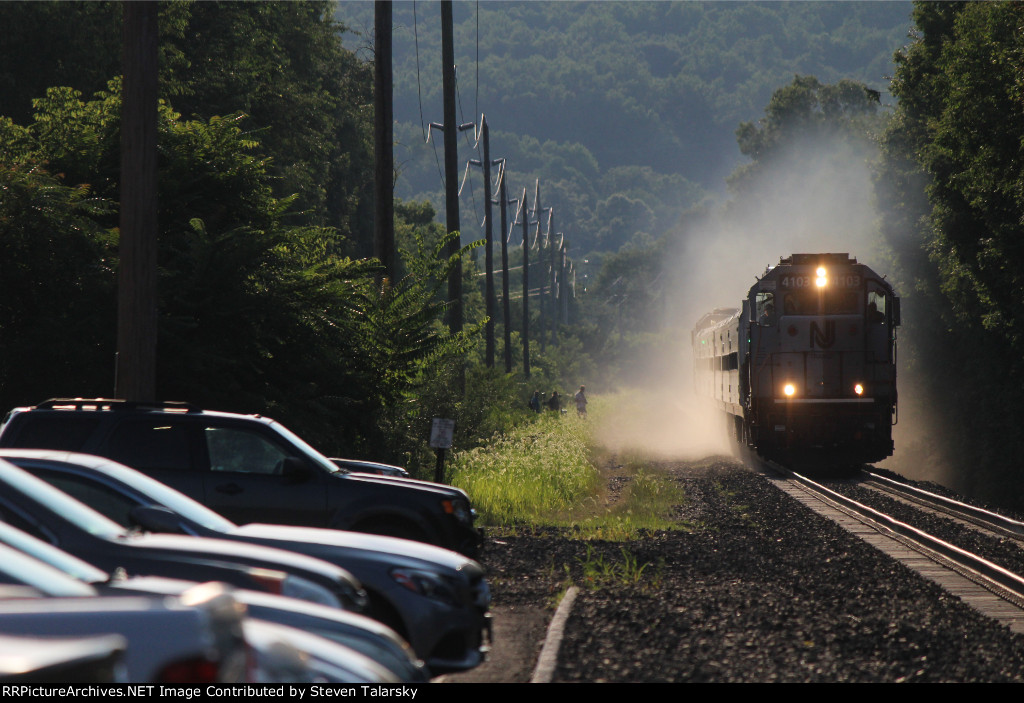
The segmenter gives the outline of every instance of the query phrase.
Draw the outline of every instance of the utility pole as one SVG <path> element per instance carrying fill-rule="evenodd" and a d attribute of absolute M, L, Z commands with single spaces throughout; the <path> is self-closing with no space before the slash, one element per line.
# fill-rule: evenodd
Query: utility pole
<path fill-rule="evenodd" d="M 457 132 L 474 127 L 473 123 L 456 125 L 455 65 L 454 60 L 452 0 L 443 0 L 441 4 L 442 30 L 442 80 L 444 111 L 444 125 L 430 123 L 430 130 L 439 129 L 444 133 L 445 153 L 446 228 L 451 238 L 446 247 L 446 255 L 449 261 L 456 258 L 448 277 L 448 308 L 446 315 L 450 333 L 454 335 L 463 332 L 462 275 L 460 222 L 459 201 Z M 465 365 L 463 361 L 459 367 L 456 382 L 456 393 L 460 398 L 465 392 Z"/>
<path fill-rule="evenodd" d="M 118 337 L 114 395 L 119 398 L 138 401 L 156 400 L 157 289 L 157 111 L 158 89 L 158 9 L 156 3 L 135 1 L 125 3 L 122 31 L 124 80 L 121 131 L 120 226 L 120 255 L 118 293 Z"/>
<path fill-rule="evenodd" d="M 566 267 L 568 243 L 560 232 L 561 239 L 560 256 L 560 262 L 558 282 L 558 294 L 561 310 L 561 325 L 568 325 L 568 304 L 566 278 L 567 280 L 567 271 Z"/>
<path fill-rule="evenodd" d="M 453 13 L 451 0 L 442 0 L 441 5 L 442 31 L 443 101 L 445 157 L 446 213 L 446 229 L 449 234 L 460 232 L 460 220 L 458 190 L 458 165 L 454 49 L 453 44 Z M 462 264 L 460 258 L 448 276 L 448 298 L 450 307 L 447 315 L 450 332 L 454 334 L 462 333 L 463 327 L 462 284 Z M 461 250 L 461 237 L 457 236 L 448 243 L 447 254 L 449 258 L 454 256 Z M 464 376 L 460 393 L 464 390 Z"/>
<path fill-rule="evenodd" d="M 544 274 L 543 268 L 540 269 L 540 280 L 538 300 L 539 312 L 539 319 L 541 350 L 542 352 L 546 350 L 546 335 L 544 294 L 546 278 Z M 538 263 L 543 264 L 543 249 L 540 230 L 542 211 L 539 190 L 539 178 L 535 186 L 535 203 L 534 210 L 536 217 L 536 225 L 537 227 L 535 241 L 538 247 Z M 548 211 L 550 217 L 550 208 Z"/>
<path fill-rule="evenodd" d="M 549 266 L 548 277 L 550 282 L 548 299 L 549 309 L 549 319 L 551 331 L 551 342 L 553 346 L 557 344 L 556 332 L 558 316 L 555 282 L 555 255 L 556 247 L 554 243 L 553 210 L 549 212 L 547 227 L 547 239 L 549 250 Z"/>
<path fill-rule="evenodd" d="M 501 245 L 503 313 L 504 327 L 504 349 L 505 369 L 506 373 L 511 373 L 512 369 L 510 304 L 509 296 L 510 292 L 507 243 L 512 233 L 507 222 L 507 195 L 505 159 L 496 159 L 493 164 L 499 165 L 499 187 L 501 232 L 502 234 Z"/>
<path fill-rule="evenodd" d="M 374 121 L 375 177 L 374 255 L 383 265 L 383 277 L 392 284 L 396 275 L 396 258 L 394 233 L 393 88 L 392 51 L 392 3 L 388 0 L 375 0 L 374 6 L 375 24 L 374 47 Z"/>
<path fill-rule="evenodd" d="M 485 362 L 487 368 L 493 368 L 495 351 L 494 325 L 495 297 L 493 263 L 492 191 L 491 186 L 491 165 L 489 143 L 489 130 L 485 116 L 481 114 L 481 135 L 483 142 L 483 164 L 484 180 L 486 248 L 485 253 L 485 271 L 486 275 L 485 292 L 485 308 L 488 319 L 486 325 L 486 345 Z"/>
<path fill-rule="evenodd" d="M 529 222 L 527 196 L 526 188 L 524 187 L 519 210 L 521 216 L 523 260 L 522 277 L 522 341 L 524 374 L 525 378 L 530 378 L 529 331 L 529 236 L 528 228 Z"/>

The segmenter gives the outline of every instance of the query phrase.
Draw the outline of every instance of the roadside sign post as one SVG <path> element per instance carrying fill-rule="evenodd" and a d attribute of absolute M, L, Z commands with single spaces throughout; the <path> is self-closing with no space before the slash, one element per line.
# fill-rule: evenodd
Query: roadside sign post
<path fill-rule="evenodd" d="M 433 418 L 430 441 L 430 446 L 436 450 L 437 459 L 435 469 L 435 476 L 434 481 L 438 483 L 445 483 L 444 478 L 444 459 L 445 451 L 452 447 L 455 421 L 451 419 Z"/>

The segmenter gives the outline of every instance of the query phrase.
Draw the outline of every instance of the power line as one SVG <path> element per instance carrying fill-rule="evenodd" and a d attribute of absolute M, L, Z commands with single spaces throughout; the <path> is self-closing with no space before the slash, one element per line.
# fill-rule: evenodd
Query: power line
<path fill-rule="evenodd" d="M 419 110 L 421 129 L 425 143 L 431 143 L 430 132 L 425 126 L 423 114 L 420 71 L 420 62 L 418 46 L 418 25 L 415 0 L 413 1 L 414 20 L 414 33 L 416 60 L 417 86 Z M 445 187 L 445 180 L 442 168 L 436 150 L 436 143 L 432 143 L 433 151 L 438 172 L 442 185 L 443 190 Z"/>

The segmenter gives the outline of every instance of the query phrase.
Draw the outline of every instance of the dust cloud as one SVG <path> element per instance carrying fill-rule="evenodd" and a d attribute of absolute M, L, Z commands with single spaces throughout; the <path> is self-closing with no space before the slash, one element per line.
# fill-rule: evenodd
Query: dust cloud
<path fill-rule="evenodd" d="M 845 142 L 801 143 L 790 152 L 776 157 L 771 167 L 746 181 L 728 202 L 679 224 L 668 236 L 672 243 L 663 274 L 672 284 L 667 297 L 663 323 L 671 342 L 644 351 L 634 367 L 650 371 L 633 393 L 644 400 L 640 408 L 623 411 L 603 429 L 603 438 L 610 447 L 639 447 L 666 457 L 692 458 L 730 451 L 723 414 L 693 394 L 690 331 L 703 314 L 719 307 L 737 308 L 758 276 L 782 257 L 795 253 L 846 252 L 883 274 L 887 268 L 878 246 L 877 213 L 874 205 L 871 163 L 878 156 L 874 145 Z M 901 381 L 901 393 L 907 392 Z"/>
<path fill-rule="evenodd" d="M 597 433 L 601 446 L 616 454 L 637 453 L 656 459 L 694 460 L 713 455 L 728 455 L 733 451 L 725 429 L 724 415 L 698 403 L 692 393 L 680 394 L 669 388 L 664 390 L 635 389 L 613 396 L 611 408 L 604 410 Z"/>

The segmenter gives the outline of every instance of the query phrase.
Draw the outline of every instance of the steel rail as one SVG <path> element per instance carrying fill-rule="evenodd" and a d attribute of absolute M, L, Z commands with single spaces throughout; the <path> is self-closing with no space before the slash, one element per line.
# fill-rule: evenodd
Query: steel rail
<path fill-rule="evenodd" d="M 937 556 L 959 567 L 970 571 L 973 578 L 986 587 L 995 586 L 993 592 L 1002 596 L 1001 591 L 1008 592 L 1011 597 L 1006 599 L 1019 603 L 1024 600 L 1024 577 L 977 555 L 832 490 L 802 475 L 782 468 L 784 474 L 796 482 L 805 490 L 824 502 L 829 503 L 858 519 L 866 522 L 883 533 L 887 532 L 897 535 L 929 557 Z"/>
<path fill-rule="evenodd" d="M 1005 533 L 1019 539 L 1024 537 L 1024 523 L 985 509 L 970 505 L 966 503 L 887 478 L 865 470 L 869 480 L 866 483 L 880 490 L 895 494 L 924 506 L 940 510 L 950 515 L 970 522 L 981 527 Z"/>

